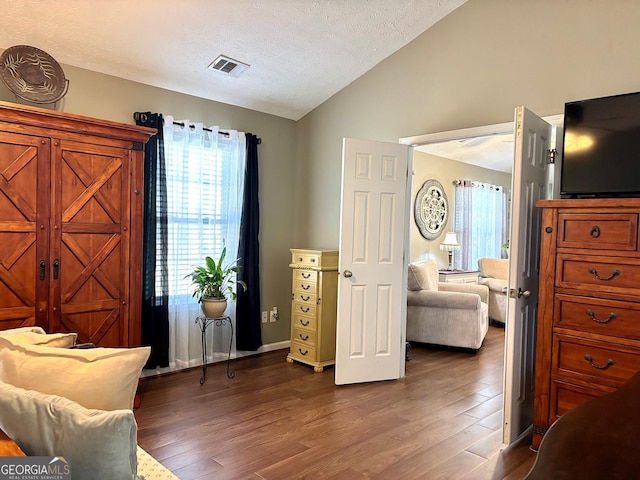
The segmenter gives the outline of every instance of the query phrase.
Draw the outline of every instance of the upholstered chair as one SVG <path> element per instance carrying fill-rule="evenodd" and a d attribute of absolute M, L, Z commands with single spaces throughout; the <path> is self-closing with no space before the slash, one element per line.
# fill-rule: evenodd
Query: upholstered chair
<path fill-rule="evenodd" d="M 494 321 L 502 324 L 506 324 L 507 314 L 507 290 L 508 268 L 508 259 L 484 258 L 478 259 L 479 275 L 479 284 L 486 285 L 489 289 L 489 318 Z"/>
<path fill-rule="evenodd" d="M 462 348 L 477 351 L 481 346 L 488 330 L 488 287 L 474 284 L 440 283 L 438 279 L 438 267 L 432 259 L 409 264 L 408 271 L 407 316 L 407 341 Z"/>

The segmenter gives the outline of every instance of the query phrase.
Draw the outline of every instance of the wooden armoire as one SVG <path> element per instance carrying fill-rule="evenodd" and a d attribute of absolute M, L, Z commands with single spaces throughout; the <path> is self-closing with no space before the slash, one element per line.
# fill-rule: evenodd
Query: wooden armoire
<path fill-rule="evenodd" d="M 143 147 L 155 130 L 22 105 L 0 102 L 0 329 L 39 325 L 49 332 L 78 332 L 78 342 L 90 342 L 100 346 L 135 346 L 140 344 L 141 280 L 142 259 Z"/>

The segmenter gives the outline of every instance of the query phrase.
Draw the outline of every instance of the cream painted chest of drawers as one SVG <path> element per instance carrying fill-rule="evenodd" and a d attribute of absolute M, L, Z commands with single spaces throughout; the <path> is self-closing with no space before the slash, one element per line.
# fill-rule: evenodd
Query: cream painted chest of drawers
<path fill-rule="evenodd" d="M 338 251 L 328 250 L 291 249 L 292 259 L 290 266 L 292 270 L 291 340 L 290 351 L 287 357 L 287 362 L 292 363 L 296 361 L 313 366 L 316 372 L 322 372 L 324 367 L 335 364 L 338 267 Z"/>
<path fill-rule="evenodd" d="M 540 265 L 536 347 L 533 448 L 537 448 L 545 432 L 557 418 L 585 401 L 615 390 L 629 380 L 640 367 L 640 249 L 639 238 L 640 198 L 630 199 L 592 199 L 539 201 L 537 205 L 542 208 Z"/>

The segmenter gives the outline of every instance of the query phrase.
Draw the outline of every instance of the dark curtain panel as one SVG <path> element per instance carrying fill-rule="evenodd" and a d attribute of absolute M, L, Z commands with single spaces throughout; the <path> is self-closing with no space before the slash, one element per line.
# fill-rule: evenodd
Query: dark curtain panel
<path fill-rule="evenodd" d="M 237 333 L 236 346 L 238 350 L 255 351 L 262 345 L 261 335 L 259 265 L 259 244 L 258 240 L 259 228 L 258 173 L 258 138 L 254 135 L 247 133 L 246 138 L 247 157 L 245 175 L 244 190 L 238 254 L 241 267 L 238 277 L 247 284 L 247 292 L 238 289 L 236 311 L 237 315 L 236 326 Z"/>
<path fill-rule="evenodd" d="M 145 147 L 144 179 L 143 250 L 143 297 L 142 301 L 141 336 L 142 345 L 151 346 L 151 355 L 144 368 L 169 367 L 168 281 L 167 258 L 167 202 L 163 131 L 163 118 L 161 114 L 146 112 L 135 112 L 134 117 L 136 124 L 157 129 L 157 134 L 151 138 Z"/>

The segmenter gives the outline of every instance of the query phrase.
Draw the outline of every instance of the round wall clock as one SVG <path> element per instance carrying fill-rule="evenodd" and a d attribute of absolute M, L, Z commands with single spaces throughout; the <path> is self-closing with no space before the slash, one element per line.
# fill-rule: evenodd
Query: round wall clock
<path fill-rule="evenodd" d="M 442 232 L 447 223 L 449 210 L 448 205 L 448 201 L 442 185 L 437 180 L 431 179 L 425 182 L 417 193 L 415 198 L 414 207 L 414 218 L 417 226 L 422 236 L 428 240 L 433 240 L 439 236 Z"/>

